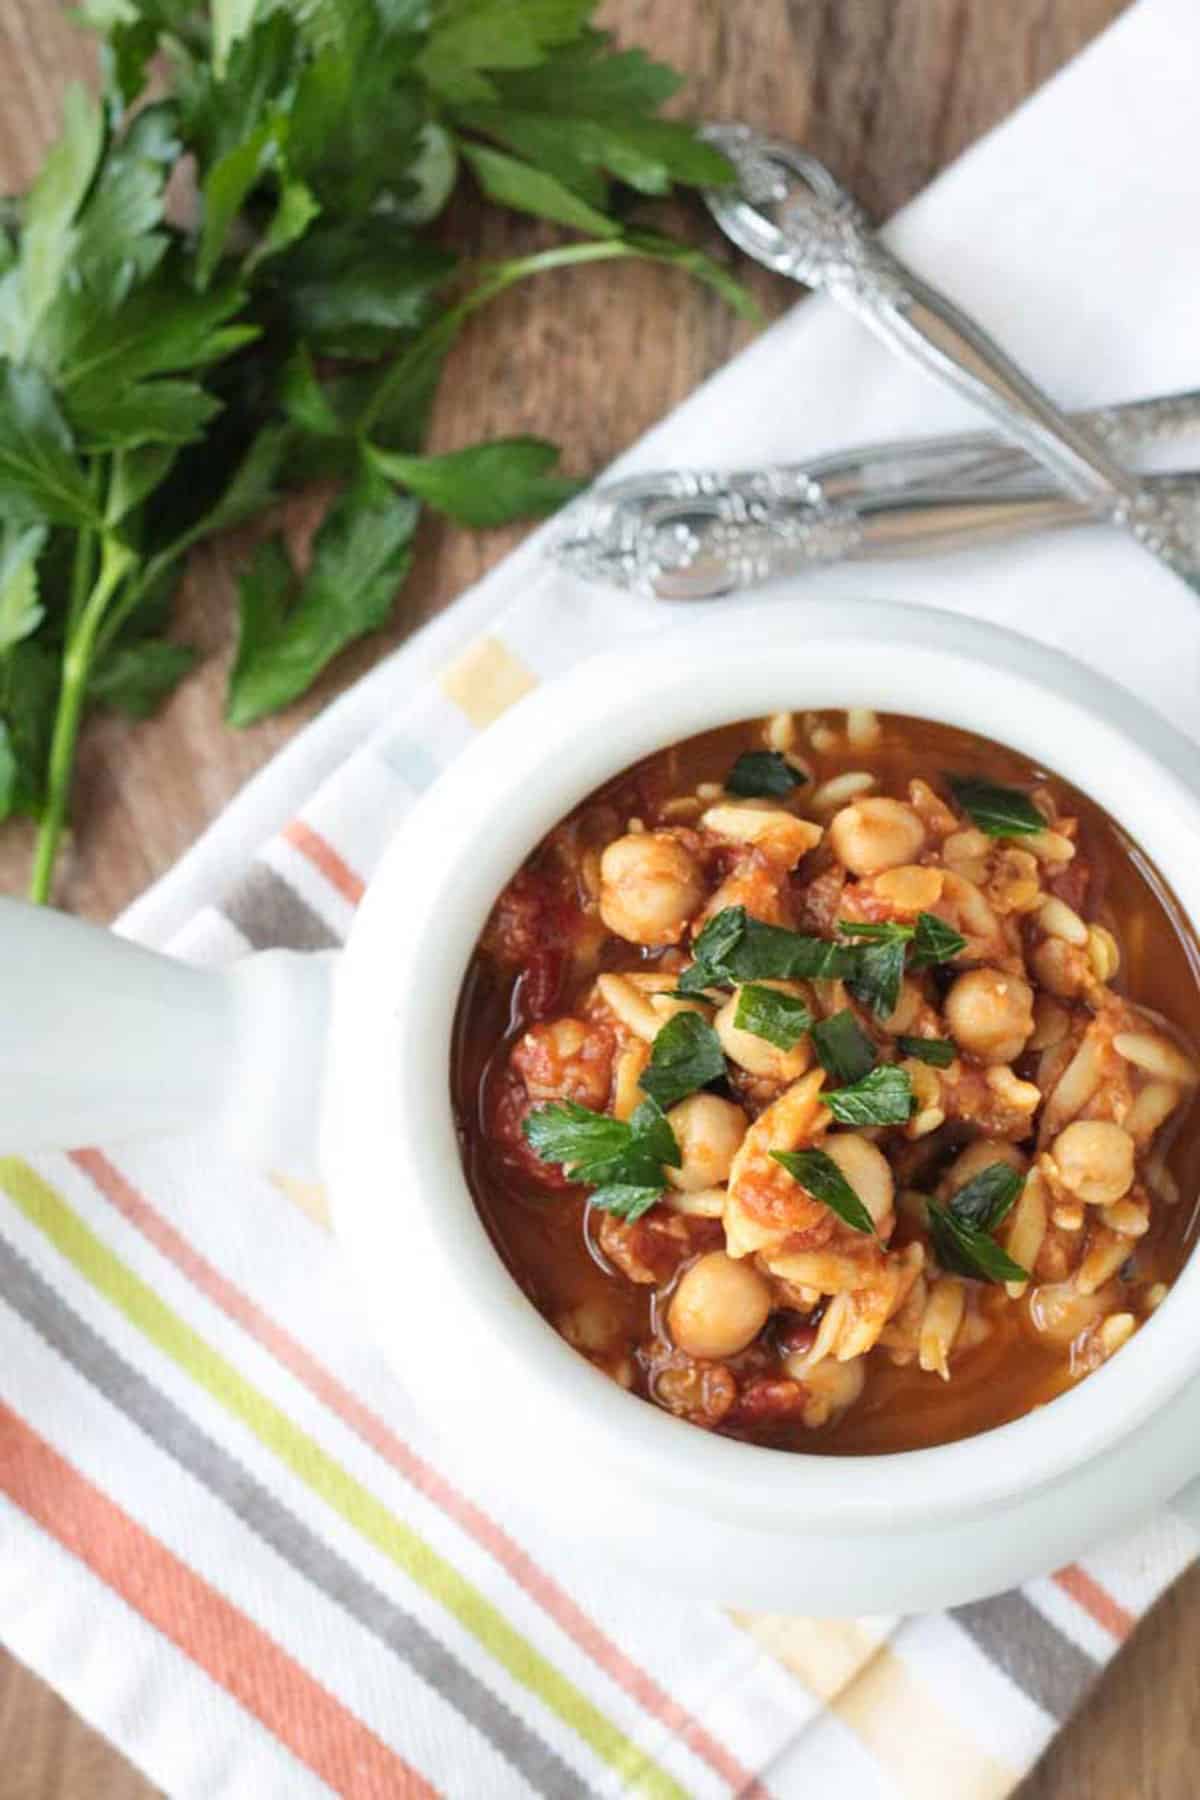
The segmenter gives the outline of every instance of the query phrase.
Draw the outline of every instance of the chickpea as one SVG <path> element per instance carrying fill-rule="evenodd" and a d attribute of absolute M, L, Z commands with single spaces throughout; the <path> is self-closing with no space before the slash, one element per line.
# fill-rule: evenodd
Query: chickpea
<path fill-rule="evenodd" d="M 967 1146 L 948 1170 L 941 1185 L 942 1198 L 949 1198 L 987 1168 L 997 1163 L 1003 1163 L 1023 1174 L 1027 1167 L 1027 1159 L 1015 1145 L 1003 1139 L 981 1138 Z"/>
<path fill-rule="evenodd" d="M 857 1133 L 841 1132 L 826 1136 L 822 1149 L 838 1167 L 867 1209 L 880 1237 L 889 1236 L 894 1224 L 894 1184 L 891 1168 L 886 1158 L 873 1142 Z"/>
<path fill-rule="evenodd" d="M 1063 1185 L 1087 1204 L 1108 1205 L 1122 1198 L 1132 1185 L 1134 1173 L 1134 1142 L 1127 1132 L 1114 1123 L 1094 1120 L 1073 1122 L 1059 1134 L 1052 1147 L 1051 1155 Z"/>
<path fill-rule="evenodd" d="M 869 876 L 885 870 L 914 862 L 924 845 L 926 836 L 925 826 L 916 811 L 906 803 L 885 797 L 864 797 L 841 809 L 831 820 L 829 838 L 835 855 L 853 874 Z"/>
<path fill-rule="evenodd" d="M 858 1357 L 841 1363 L 830 1357 L 808 1367 L 805 1354 L 793 1354 L 784 1358 L 783 1367 L 788 1377 L 800 1383 L 806 1390 L 806 1399 L 802 1414 L 803 1422 L 810 1428 L 818 1428 L 845 1411 L 859 1399 L 865 1384 L 866 1367 L 864 1357 Z"/>
<path fill-rule="evenodd" d="M 666 1114 L 681 1152 L 682 1161 L 680 1168 L 668 1168 L 665 1173 L 671 1186 L 686 1193 L 719 1186 L 727 1180 L 734 1157 L 746 1133 L 748 1120 L 740 1107 L 715 1095 L 698 1092 L 678 1103 Z"/>
<path fill-rule="evenodd" d="M 982 968 L 959 975 L 945 999 L 945 1017 L 951 1034 L 960 1047 L 986 1064 L 1010 1063 L 1023 1050 L 1034 1029 L 1033 990 L 1023 978 L 994 969 Z"/>
<path fill-rule="evenodd" d="M 629 834 L 607 845 L 600 862 L 601 885 L 600 914 L 609 930 L 629 941 L 653 948 L 678 942 L 703 899 L 702 877 L 694 857 L 678 840 L 664 832 Z"/>
<path fill-rule="evenodd" d="M 719 1250 L 704 1255 L 683 1274 L 668 1310 L 668 1326 L 675 1345 L 689 1355 L 704 1358 L 724 1358 L 743 1350 L 760 1332 L 771 1312 L 772 1300 L 770 1285 L 748 1262 L 736 1261 Z"/>
<path fill-rule="evenodd" d="M 786 1085 L 796 1081 L 808 1068 L 812 1060 L 811 1043 L 806 1033 L 790 1051 L 783 1051 L 761 1036 L 736 1026 L 735 1022 L 741 991 L 739 987 L 716 1014 L 713 1023 L 723 1051 L 731 1061 L 751 1075 Z M 802 999 L 807 999 L 803 989 L 796 983 L 772 980 L 759 983 Z"/>

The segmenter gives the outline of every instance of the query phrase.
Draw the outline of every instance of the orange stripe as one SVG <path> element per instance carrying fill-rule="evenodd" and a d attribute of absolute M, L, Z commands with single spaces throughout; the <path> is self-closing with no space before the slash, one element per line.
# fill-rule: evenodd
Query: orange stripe
<path fill-rule="evenodd" d="M 357 906 L 363 897 L 365 884 L 327 840 L 301 819 L 294 819 L 283 828 L 282 836 L 294 849 L 308 860 L 328 881 L 333 888 L 352 906 Z"/>
<path fill-rule="evenodd" d="M 435 1790 L 383 1741 L 302 1668 L 275 1641 L 69 1464 L 10 1408 L 0 1402 L 0 1490 L 226 1691 L 339 1795 L 351 1800 L 435 1800 Z"/>
<path fill-rule="evenodd" d="M 767 1800 L 766 1790 L 740 1762 L 603 1631 L 506 1531 L 407 1444 L 375 1413 L 191 1244 L 100 1151 L 92 1148 L 71 1151 L 71 1160 L 122 1215 L 211 1301 L 281 1363 L 325 1406 L 490 1555 L 509 1576 L 610 1679 L 706 1762 L 744 1800 Z"/>
<path fill-rule="evenodd" d="M 1054 1573 L 1053 1579 L 1093 1620 L 1121 1643 L 1128 1637 L 1137 1623 L 1135 1617 L 1119 1604 L 1116 1599 L 1079 1565 L 1072 1564 Z"/>

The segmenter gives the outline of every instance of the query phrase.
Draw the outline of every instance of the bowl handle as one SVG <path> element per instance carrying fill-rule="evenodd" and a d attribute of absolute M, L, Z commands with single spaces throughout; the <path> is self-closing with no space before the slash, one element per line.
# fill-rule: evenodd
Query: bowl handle
<path fill-rule="evenodd" d="M 60 913 L 0 897 L 0 1152 L 70 1147 L 177 1131 L 212 1130 L 244 1161 L 310 1178 L 317 1174 L 317 1136 L 336 952 L 265 951 L 221 968 L 200 968 L 135 945 L 107 931 Z"/>
<path fill-rule="evenodd" d="M 1198 1476 L 1174 1494 L 1169 1503 L 1169 1510 L 1186 1521 L 1196 1532 L 1200 1534 L 1200 1476 Z"/>

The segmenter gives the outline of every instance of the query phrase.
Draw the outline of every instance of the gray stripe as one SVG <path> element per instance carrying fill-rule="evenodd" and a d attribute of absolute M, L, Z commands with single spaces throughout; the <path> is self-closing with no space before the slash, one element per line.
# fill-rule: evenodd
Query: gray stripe
<path fill-rule="evenodd" d="M 1099 1672 L 1099 1666 L 1052 1625 L 1018 1590 L 952 1609 L 952 1616 L 1009 1677 L 1056 1720 L 1070 1716 Z"/>
<path fill-rule="evenodd" d="M 396 1604 L 326 1544 L 102 1338 L 50 1288 L 22 1255 L 0 1234 L 0 1293 L 34 1330 L 113 1405 L 226 1506 L 254 1534 L 401 1659 L 443 1699 L 455 1706 L 534 1789 L 558 1800 L 589 1800 L 592 1791 L 572 1769 L 416 1619 Z"/>
<path fill-rule="evenodd" d="M 224 895 L 219 908 L 255 950 L 279 947 L 296 950 L 320 950 L 339 947 L 341 940 L 280 876 L 264 864 L 256 862 Z"/>

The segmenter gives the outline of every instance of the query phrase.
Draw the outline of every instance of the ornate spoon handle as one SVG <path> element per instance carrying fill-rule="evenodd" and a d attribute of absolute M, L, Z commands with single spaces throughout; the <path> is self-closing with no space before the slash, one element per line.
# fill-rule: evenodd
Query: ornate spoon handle
<path fill-rule="evenodd" d="M 632 479 L 582 497 L 565 516 L 569 532 L 551 547 L 555 559 L 583 579 L 611 584 L 661 600 L 697 600 L 714 598 L 838 561 L 918 555 L 971 547 L 1042 530 L 1097 522 L 1095 510 L 1069 496 L 1042 491 L 918 492 L 880 491 L 839 506 L 813 499 L 803 476 L 785 467 L 736 475 L 689 471 Z M 1200 475 L 1149 477 L 1153 495 L 1200 508 Z"/>
<path fill-rule="evenodd" d="M 803 284 L 824 289 L 868 324 L 887 344 L 937 376 L 996 420 L 1004 432 L 1046 468 L 1071 496 L 1123 526 L 1198 590 L 1200 573 L 1195 544 L 1167 498 L 1124 467 L 1087 426 L 1063 413 L 974 320 L 880 244 L 859 206 L 822 164 L 796 147 L 763 137 L 744 126 L 710 127 L 706 135 L 730 158 L 741 179 L 742 193 L 712 189 L 708 200 L 721 228 L 753 256 Z"/>

